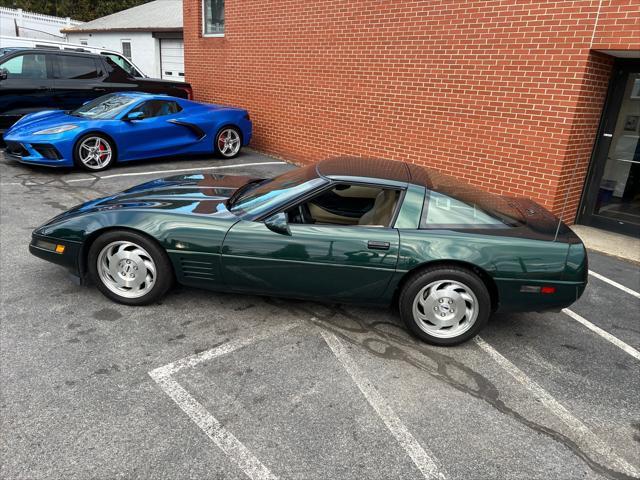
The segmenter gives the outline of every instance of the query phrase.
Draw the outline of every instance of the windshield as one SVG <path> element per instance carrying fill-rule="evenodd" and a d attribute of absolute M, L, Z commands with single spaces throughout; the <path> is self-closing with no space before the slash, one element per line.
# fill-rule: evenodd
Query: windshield
<path fill-rule="evenodd" d="M 230 211 L 238 215 L 260 215 L 266 212 L 276 205 L 285 203 L 295 198 L 301 194 L 325 183 L 325 180 L 317 176 L 315 165 L 305 167 L 289 171 L 272 179 L 250 182 L 239 188 L 229 200 L 227 206 Z"/>
<path fill-rule="evenodd" d="M 95 119 L 114 119 L 127 108 L 139 100 L 139 98 L 120 94 L 110 94 L 98 98 L 91 101 L 71 112 L 72 115 Z"/>

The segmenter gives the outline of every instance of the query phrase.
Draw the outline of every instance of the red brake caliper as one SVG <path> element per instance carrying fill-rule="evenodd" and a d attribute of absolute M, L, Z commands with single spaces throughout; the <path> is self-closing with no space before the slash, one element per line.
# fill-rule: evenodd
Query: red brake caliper
<path fill-rule="evenodd" d="M 99 150 L 102 152 L 106 149 L 103 143 L 99 143 Z M 105 154 L 101 153 L 100 156 L 101 160 Z"/>

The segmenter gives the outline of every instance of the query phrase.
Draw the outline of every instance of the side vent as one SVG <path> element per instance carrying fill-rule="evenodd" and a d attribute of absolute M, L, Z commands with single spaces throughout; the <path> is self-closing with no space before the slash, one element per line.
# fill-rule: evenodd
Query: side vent
<path fill-rule="evenodd" d="M 213 281 L 216 277 L 212 262 L 199 261 L 188 258 L 182 257 L 180 259 L 180 267 L 184 278 L 208 281 Z"/>

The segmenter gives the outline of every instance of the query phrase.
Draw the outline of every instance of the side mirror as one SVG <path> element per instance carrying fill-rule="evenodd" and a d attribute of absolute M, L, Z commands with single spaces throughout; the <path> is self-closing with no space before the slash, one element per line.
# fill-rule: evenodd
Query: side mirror
<path fill-rule="evenodd" d="M 136 112 L 131 112 L 127 114 L 124 118 L 125 121 L 129 121 L 140 120 L 144 119 L 145 117 L 144 113 L 141 111 L 134 111 Z"/>
<path fill-rule="evenodd" d="M 280 212 L 273 215 L 264 220 L 264 222 L 268 229 L 276 233 L 291 236 L 291 231 L 290 231 L 286 215 L 284 212 Z"/>
<path fill-rule="evenodd" d="M 9 74 L 8 70 L 5 68 L 0 68 L 0 81 L 5 80 L 8 78 L 8 74 Z"/>

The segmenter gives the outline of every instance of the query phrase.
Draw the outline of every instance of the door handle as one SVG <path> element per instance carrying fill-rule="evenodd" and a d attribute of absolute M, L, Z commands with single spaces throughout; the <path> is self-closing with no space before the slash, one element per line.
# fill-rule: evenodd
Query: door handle
<path fill-rule="evenodd" d="M 95 87 L 94 86 L 93 91 L 98 92 L 103 92 L 107 90 L 104 88 Z"/>
<path fill-rule="evenodd" d="M 376 241 L 368 241 L 367 245 L 369 249 L 376 250 L 389 250 L 390 246 L 390 242 Z"/>

